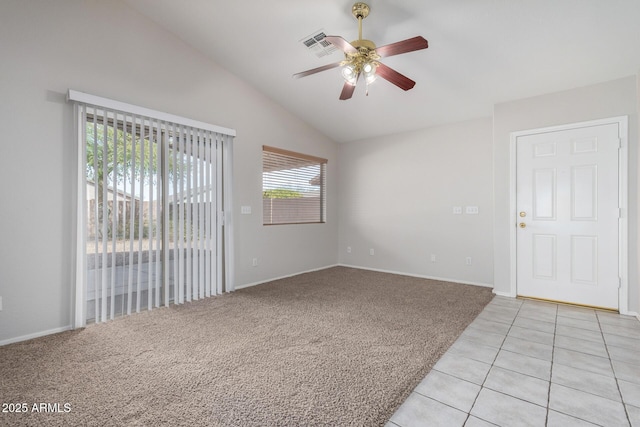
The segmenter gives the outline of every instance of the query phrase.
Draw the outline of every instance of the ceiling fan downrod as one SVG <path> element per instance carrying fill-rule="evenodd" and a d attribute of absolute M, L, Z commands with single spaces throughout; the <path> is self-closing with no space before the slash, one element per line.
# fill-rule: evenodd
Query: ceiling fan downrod
<path fill-rule="evenodd" d="M 359 40 L 362 40 L 362 20 L 368 16 L 370 11 L 369 7 L 366 3 L 358 2 L 353 5 L 352 9 L 352 13 L 354 17 L 358 20 L 359 26 Z"/>

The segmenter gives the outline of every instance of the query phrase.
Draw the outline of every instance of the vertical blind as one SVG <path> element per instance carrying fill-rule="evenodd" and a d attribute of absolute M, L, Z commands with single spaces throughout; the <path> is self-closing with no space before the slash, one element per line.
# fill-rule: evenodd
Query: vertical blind
<path fill-rule="evenodd" d="M 231 272 L 231 257 L 224 258 L 224 253 L 231 250 L 230 178 L 232 131 L 164 114 L 117 102 L 70 91 L 69 99 L 74 101 L 78 123 L 79 221 L 78 234 L 76 326 L 83 326 L 88 321 L 103 322 L 118 316 L 212 296 L 233 288 Z"/>
<path fill-rule="evenodd" d="M 263 225 L 303 223 L 326 223 L 326 171 L 327 159 L 317 157 L 263 145 Z"/>

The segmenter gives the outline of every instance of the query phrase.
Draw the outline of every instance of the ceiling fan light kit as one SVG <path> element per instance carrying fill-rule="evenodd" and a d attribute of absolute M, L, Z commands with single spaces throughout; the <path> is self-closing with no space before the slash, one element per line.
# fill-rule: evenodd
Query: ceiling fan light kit
<path fill-rule="evenodd" d="M 420 36 L 387 45 L 377 48 L 374 42 L 362 38 L 362 20 L 369 15 L 370 8 L 366 3 L 358 2 L 352 6 L 352 14 L 358 21 L 358 39 L 349 43 L 343 38 L 339 36 L 326 36 L 325 39 L 345 53 L 345 60 L 295 74 L 293 77 L 299 78 L 337 67 L 342 67 L 341 73 L 345 82 L 339 100 L 346 100 L 351 98 L 360 75 L 363 75 L 367 88 L 366 92 L 368 96 L 368 85 L 374 82 L 379 76 L 406 91 L 414 87 L 416 82 L 379 62 L 380 58 L 428 48 L 428 41 Z"/>

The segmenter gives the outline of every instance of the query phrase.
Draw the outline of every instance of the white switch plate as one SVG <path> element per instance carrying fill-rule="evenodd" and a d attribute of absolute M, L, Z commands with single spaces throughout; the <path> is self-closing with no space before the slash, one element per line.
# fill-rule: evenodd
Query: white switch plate
<path fill-rule="evenodd" d="M 470 257 L 466 257 L 465 262 L 465 263 L 467 266 L 471 266 L 472 264 L 472 258 Z"/>
<path fill-rule="evenodd" d="M 241 214 L 250 214 L 252 213 L 251 208 L 251 206 L 241 206 Z"/>
<path fill-rule="evenodd" d="M 465 209 L 466 214 L 478 214 L 479 212 L 479 208 L 476 206 L 467 206 Z"/>
<path fill-rule="evenodd" d="M 254 267 L 258 266 L 259 261 L 258 258 L 253 258 L 252 262 L 252 266 Z"/>
<path fill-rule="evenodd" d="M 431 262 L 435 263 L 436 261 L 436 256 L 435 254 L 431 254 Z"/>
<path fill-rule="evenodd" d="M 348 246 L 347 249 L 347 253 L 351 253 L 352 250 L 350 246 Z"/>
<path fill-rule="evenodd" d="M 370 255 L 372 255 L 372 257 L 375 253 L 374 249 L 372 247 L 370 250 Z"/>
<path fill-rule="evenodd" d="M 462 214 L 462 207 L 458 206 L 454 206 L 453 209 L 453 214 L 456 215 Z"/>

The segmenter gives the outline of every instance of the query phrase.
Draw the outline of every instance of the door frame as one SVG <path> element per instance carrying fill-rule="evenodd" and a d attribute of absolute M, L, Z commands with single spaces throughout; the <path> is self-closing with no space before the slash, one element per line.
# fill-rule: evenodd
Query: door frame
<path fill-rule="evenodd" d="M 517 210 L 516 202 L 517 198 L 516 186 L 517 172 L 516 143 L 519 137 L 537 134 L 569 130 L 584 127 L 611 124 L 617 124 L 620 141 L 620 146 L 618 159 L 619 165 L 619 202 L 620 216 L 618 225 L 619 249 L 618 271 L 620 280 L 618 302 L 620 314 L 630 314 L 628 307 L 628 115 L 568 124 L 513 132 L 510 133 L 510 158 L 509 207 L 510 211 L 509 218 L 510 240 L 509 246 L 510 260 L 510 287 L 509 296 L 517 297 L 517 230 L 516 226 Z"/>

